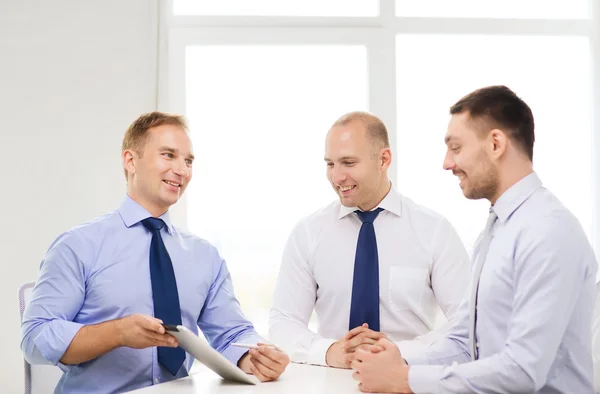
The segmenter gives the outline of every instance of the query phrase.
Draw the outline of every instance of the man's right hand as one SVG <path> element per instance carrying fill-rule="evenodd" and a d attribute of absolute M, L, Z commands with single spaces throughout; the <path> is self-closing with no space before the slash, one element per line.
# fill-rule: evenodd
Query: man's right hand
<path fill-rule="evenodd" d="M 165 329 L 162 325 L 162 321 L 150 316 L 139 314 L 134 314 L 115 321 L 119 338 L 119 345 L 137 349 L 140 349 L 157 346 L 170 347 L 179 347 L 176 338 L 166 333 Z"/>
<path fill-rule="evenodd" d="M 348 359 L 348 355 L 354 353 L 356 350 L 361 348 L 366 349 L 371 345 L 375 344 L 380 339 L 387 338 L 386 334 L 374 331 L 368 328 L 368 324 L 364 322 L 364 324 L 349 331 L 343 338 L 331 345 L 326 354 L 326 362 L 328 366 L 349 369 L 350 367 L 351 360 Z"/>

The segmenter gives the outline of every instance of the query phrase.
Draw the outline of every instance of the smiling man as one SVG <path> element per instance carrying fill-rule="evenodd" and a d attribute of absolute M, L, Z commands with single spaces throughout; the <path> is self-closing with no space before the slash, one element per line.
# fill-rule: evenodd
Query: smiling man
<path fill-rule="evenodd" d="M 386 128 L 381 120 L 369 113 L 353 112 L 343 116 L 333 124 L 326 137 L 325 156 L 327 175 L 338 200 L 299 222 L 290 236 L 283 257 L 270 316 L 270 338 L 293 354 L 292 360 L 341 368 L 350 368 L 348 356 L 361 347 L 371 344 L 385 336 L 398 343 L 402 349 L 422 348 L 445 332 L 448 325 L 440 325 L 435 331 L 438 305 L 448 318 L 452 318 L 465 290 L 468 279 L 468 256 L 456 232 L 446 219 L 403 196 L 391 185 L 387 173 L 393 159 Z M 320 324 L 317 333 L 311 331 L 307 325 L 314 309 Z"/>
<path fill-rule="evenodd" d="M 591 246 L 579 222 L 543 184 L 533 169 L 534 119 L 529 106 L 506 86 L 491 86 L 473 92 L 459 100 L 451 109 L 451 118 L 445 140 L 448 149 L 442 166 L 460 179 L 460 187 L 468 199 L 487 199 L 491 204 L 488 222 L 475 248 L 469 290 L 456 315 L 456 322 L 448 334 L 434 343 L 424 352 L 406 352 L 383 339 L 367 351 L 356 353 L 352 365 L 362 391 L 407 393 L 592 393 L 591 323 L 595 301 L 597 263 Z"/>
<path fill-rule="evenodd" d="M 290 361 L 285 353 L 263 346 L 250 351 L 230 346 L 234 342 L 264 342 L 245 318 L 235 297 L 227 267 L 217 250 L 207 242 L 174 226 L 170 221 L 168 209 L 179 200 L 192 178 L 193 151 L 183 117 L 157 112 L 141 115 L 127 130 L 122 145 L 122 157 L 127 183 L 127 195 L 117 210 L 68 231 L 57 238 L 42 261 L 39 276 L 23 318 L 21 347 L 28 362 L 58 365 L 64 373 L 54 393 L 120 393 L 186 376 L 194 361 L 164 329 L 161 323 L 183 325 L 197 334 L 199 325 L 208 342 L 233 363 L 264 381 L 277 379 Z"/>

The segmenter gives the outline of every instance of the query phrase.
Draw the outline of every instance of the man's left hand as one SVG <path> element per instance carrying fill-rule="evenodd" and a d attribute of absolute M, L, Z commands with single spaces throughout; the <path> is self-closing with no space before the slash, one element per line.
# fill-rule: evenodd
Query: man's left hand
<path fill-rule="evenodd" d="M 284 352 L 276 348 L 270 347 L 263 343 L 258 343 L 258 349 L 251 349 L 242 357 L 238 363 L 239 367 L 247 373 L 251 373 L 257 377 L 260 381 L 264 382 L 276 380 L 284 371 L 290 362 L 289 356 Z"/>
<path fill-rule="evenodd" d="M 386 339 L 381 339 L 368 350 L 359 349 L 354 354 L 351 367 L 354 371 L 353 378 L 359 382 L 359 389 L 364 392 L 399 393 L 412 393 L 408 383 L 408 375 L 409 367 L 403 358 L 397 346 L 392 342 Z"/>

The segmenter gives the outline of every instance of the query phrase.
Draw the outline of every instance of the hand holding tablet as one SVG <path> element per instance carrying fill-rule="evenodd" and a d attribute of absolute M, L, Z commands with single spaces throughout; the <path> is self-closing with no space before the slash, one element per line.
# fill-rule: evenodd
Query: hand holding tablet
<path fill-rule="evenodd" d="M 256 344 L 240 343 L 234 343 L 230 345 L 250 349 L 240 360 L 237 366 L 233 364 L 214 349 L 204 340 L 182 325 L 169 325 L 163 324 L 166 332 L 176 338 L 180 347 L 206 366 L 225 379 L 250 384 L 256 384 L 262 381 L 269 381 L 276 380 L 284 371 L 290 361 L 286 353 L 273 344 L 261 343 Z"/>
<path fill-rule="evenodd" d="M 178 340 L 180 347 L 190 354 L 213 371 L 225 379 L 248 384 L 256 384 L 260 382 L 258 378 L 248 374 L 233 364 L 214 349 L 205 341 L 199 337 L 190 330 L 183 326 L 179 325 L 163 325 L 167 333 L 173 336 Z"/>

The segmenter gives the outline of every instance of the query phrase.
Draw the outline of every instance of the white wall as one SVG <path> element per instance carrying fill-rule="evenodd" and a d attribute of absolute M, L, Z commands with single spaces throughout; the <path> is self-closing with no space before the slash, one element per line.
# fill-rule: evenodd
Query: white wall
<path fill-rule="evenodd" d="M 0 189 L 0 318 L 0 391 L 4 393 L 22 393 L 22 357 L 19 347 L 19 322 L 16 290 L 21 283 L 35 279 L 40 261 L 52 240 L 66 229 L 117 207 L 125 192 L 120 159 L 120 144 L 125 129 L 139 114 L 156 109 L 157 0 L 100 0 L 92 1 L 60 0 L 0 0 L 0 170 L 2 178 Z"/>

